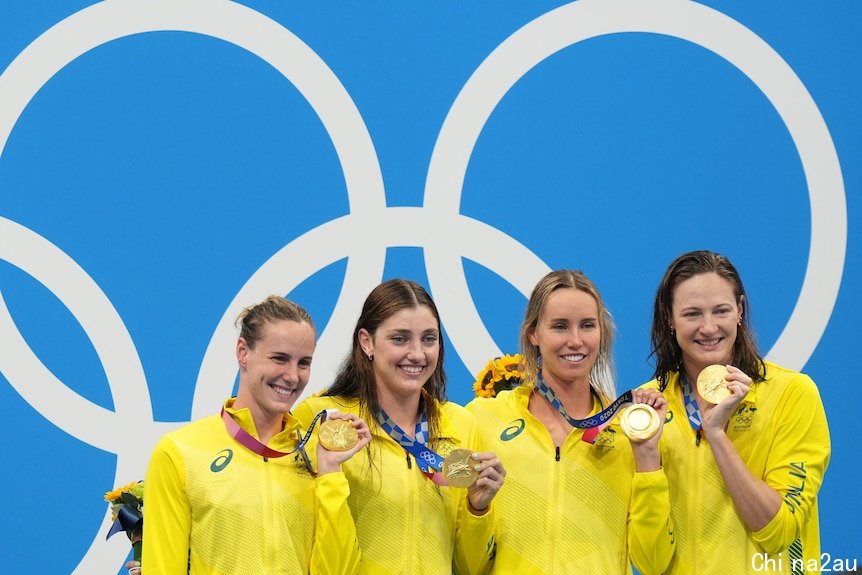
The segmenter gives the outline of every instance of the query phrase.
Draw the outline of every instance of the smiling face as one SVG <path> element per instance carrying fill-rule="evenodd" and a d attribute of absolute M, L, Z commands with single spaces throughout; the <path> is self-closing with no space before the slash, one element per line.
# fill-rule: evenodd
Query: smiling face
<path fill-rule="evenodd" d="M 364 353 L 373 357 L 372 364 L 377 394 L 381 404 L 387 403 L 386 399 L 395 398 L 401 400 L 419 395 L 422 388 L 436 370 L 440 349 L 440 335 L 438 322 L 429 307 L 421 305 L 416 307 L 401 309 L 382 322 L 373 335 L 363 328 L 359 332 L 359 341 Z"/>
<path fill-rule="evenodd" d="M 542 376 L 550 385 L 567 386 L 579 384 L 589 384 L 589 376 L 598 355 L 601 343 L 601 331 L 598 316 L 598 307 L 595 299 L 589 294 L 581 290 L 570 288 L 562 288 L 555 291 L 548 297 L 535 328 L 528 336 L 531 344 L 538 347 L 542 362 Z"/>
<path fill-rule="evenodd" d="M 240 370 L 240 381 L 238 394 L 234 407 L 250 409 L 257 423 L 281 418 L 289 410 L 307 385 L 311 370 L 312 355 L 315 348 L 315 336 L 313 328 L 307 323 L 288 320 L 266 321 L 261 328 L 261 335 L 252 348 L 242 336 L 238 339 L 236 351 Z"/>
<path fill-rule="evenodd" d="M 690 380 L 698 375 L 704 367 L 713 364 L 727 365 L 733 361 L 733 348 L 737 335 L 737 328 L 743 313 L 742 301 L 737 302 L 732 284 L 715 273 L 711 272 L 697 275 L 678 283 L 672 293 L 672 312 L 670 324 L 682 353 L 685 370 Z"/>

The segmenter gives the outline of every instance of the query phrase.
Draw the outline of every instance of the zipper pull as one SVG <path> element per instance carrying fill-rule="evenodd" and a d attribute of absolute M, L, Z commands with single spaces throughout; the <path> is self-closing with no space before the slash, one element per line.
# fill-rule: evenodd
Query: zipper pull
<path fill-rule="evenodd" d="M 560 448 L 561 447 L 557 446 L 555 448 L 555 461 L 559 462 L 560 460 Z"/>
<path fill-rule="evenodd" d="M 696 446 L 699 446 L 701 441 L 701 431 L 699 428 L 696 432 Z"/>
<path fill-rule="evenodd" d="M 409 453 L 407 453 L 406 456 L 406 460 L 408 469 L 412 469 L 412 465 L 411 458 Z"/>

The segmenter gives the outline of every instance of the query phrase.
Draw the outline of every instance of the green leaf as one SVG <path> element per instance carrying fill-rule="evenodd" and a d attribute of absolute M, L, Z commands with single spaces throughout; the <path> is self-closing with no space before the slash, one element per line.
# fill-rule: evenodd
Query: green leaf
<path fill-rule="evenodd" d="M 120 499 L 122 503 L 136 510 L 140 508 L 140 504 L 137 498 L 128 492 L 124 492 L 120 494 Z"/>

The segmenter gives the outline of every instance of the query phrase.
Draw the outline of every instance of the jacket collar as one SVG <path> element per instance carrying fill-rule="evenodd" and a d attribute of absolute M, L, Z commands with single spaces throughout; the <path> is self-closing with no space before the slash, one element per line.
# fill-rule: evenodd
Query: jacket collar
<path fill-rule="evenodd" d="M 298 444 L 297 433 L 300 429 L 300 423 L 288 412 L 283 415 L 282 431 L 276 434 L 269 442 L 268 446 L 281 451 L 290 451 Z M 234 409 L 233 406 L 236 398 L 230 397 L 224 403 L 224 408 L 243 429 L 257 439 L 259 438 L 250 410 L 247 408 Z"/>

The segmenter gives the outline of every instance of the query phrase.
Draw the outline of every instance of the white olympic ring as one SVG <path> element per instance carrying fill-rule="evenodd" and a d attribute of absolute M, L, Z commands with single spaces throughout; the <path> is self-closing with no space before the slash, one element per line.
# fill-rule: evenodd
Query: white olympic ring
<path fill-rule="evenodd" d="M 236 369 L 232 351 L 236 335 L 231 322 L 243 305 L 272 293 L 287 293 L 316 271 L 347 256 L 347 270 L 341 295 L 316 353 L 315 381 L 328 381 L 345 350 L 327 335 L 349 333 L 365 294 L 381 280 L 386 248 L 395 245 L 424 247 L 429 281 L 453 344 L 466 364 L 475 368 L 500 352 L 472 304 L 460 260 L 464 256 L 496 272 L 526 296 L 548 266 L 521 244 L 495 228 L 459 213 L 460 195 L 468 161 L 483 126 L 504 95 L 530 69 L 559 50 L 596 36 L 626 32 L 650 32 L 675 37 L 703 46 L 735 65 L 763 91 L 784 121 L 798 149 L 808 185 L 812 214 L 812 236 L 805 278 L 796 307 L 769 354 L 788 367 L 800 369 L 813 352 L 831 315 L 840 283 L 846 247 L 846 207 L 840 165 L 828 129 L 809 93 L 790 67 L 764 41 L 742 25 L 711 8 L 679 0 L 584 0 L 557 8 L 523 26 L 495 49 L 471 76 L 450 109 L 431 155 L 423 208 L 387 208 L 379 162 L 362 118 L 341 82 L 316 54 L 285 27 L 252 9 L 226 0 L 106 0 L 77 12 L 49 29 L 20 53 L 0 77 L 0 154 L 21 113 L 39 89 L 58 71 L 90 49 L 130 34 L 171 30 L 199 33 L 228 41 L 260 57 L 291 81 L 314 108 L 331 138 L 344 171 L 351 213 L 305 233 L 272 256 L 241 288 L 216 327 L 199 371 L 191 417 L 207 416 L 232 388 Z M 23 339 L 0 295 L 0 343 L 18 363 L 0 366 L 7 380 L 29 404 L 65 432 L 118 456 L 116 482 L 140 475 L 145 464 L 140 458 L 164 432 L 181 424 L 155 422 L 140 358 L 120 316 L 102 290 L 78 264 L 46 238 L 0 216 L 0 256 L 41 282 L 70 310 L 92 342 L 103 365 L 116 408 L 113 413 L 75 394 L 43 365 Z M 98 572 L 117 564 L 128 551 L 117 538 L 106 543 L 97 536 L 74 573 Z M 449 232 L 428 237 L 421 231 L 428 220 Z M 354 237 L 349 248 L 339 244 L 338 237 Z M 110 521 L 107 515 L 98 533 L 103 533 Z"/>
<path fill-rule="evenodd" d="M 432 452 L 428 451 L 424 451 L 420 453 L 420 458 L 429 463 L 432 463 L 436 461 L 437 457 Z"/>

